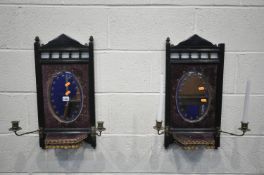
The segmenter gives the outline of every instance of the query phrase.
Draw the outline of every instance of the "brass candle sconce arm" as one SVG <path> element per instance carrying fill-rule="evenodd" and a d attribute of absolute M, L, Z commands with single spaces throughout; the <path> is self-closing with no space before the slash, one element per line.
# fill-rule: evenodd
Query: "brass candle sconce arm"
<path fill-rule="evenodd" d="M 10 130 L 8 131 L 12 131 L 14 132 L 16 136 L 21 136 L 33 133 L 39 132 L 42 130 L 38 129 L 33 131 L 25 132 L 20 134 L 17 132 L 23 129 L 19 126 L 19 121 L 11 121 L 12 127 L 8 129 Z M 97 123 L 97 127 L 95 128 L 96 127 L 91 127 L 91 132 L 93 136 L 100 136 L 103 134 L 101 133 L 107 129 L 105 128 L 104 127 L 104 122 L 102 121 L 98 121 Z"/>
<path fill-rule="evenodd" d="M 219 135 L 221 133 L 223 133 L 235 136 L 244 136 L 246 132 L 250 131 L 249 127 L 248 129 L 248 124 L 250 123 L 246 122 L 248 123 L 242 122 L 241 123 L 241 127 L 239 128 L 237 128 L 243 132 L 241 134 L 231 133 L 233 132 L 222 131 L 220 128 L 218 131 Z"/>
<path fill-rule="evenodd" d="M 14 132 L 16 136 L 21 136 L 33 133 L 39 132 L 40 130 L 39 129 L 37 130 L 26 132 L 20 134 L 18 133 L 17 132 L 23 129 L 19 126 L 19 121 L 11 121 L 12 126 L 9 130 L 9 131 L 13 131 Z"/>
<path fill-rule="evenodd" d="M 243 132 L 240 134 L 238 134 L 230 132 L 224 131 L 219 128 L 218 131 L 218 135 L 220 135 L 220 133 L 223 133 L 235 136 L 244 136 L 246 132 L 251 131 L 248 127 L 248 123 L 249 125 L 248 121 L 247 123 L 241 122 L 241 127 L 239 128 L 237 128 Z M 162 121 L 156 121 L 156 125 L 153 127 L 156 131 L 157 129 L 157 134 L 160 135 L 168 133 L 168 130 L 165 126 L 165 129 L 162 125 Z"/>

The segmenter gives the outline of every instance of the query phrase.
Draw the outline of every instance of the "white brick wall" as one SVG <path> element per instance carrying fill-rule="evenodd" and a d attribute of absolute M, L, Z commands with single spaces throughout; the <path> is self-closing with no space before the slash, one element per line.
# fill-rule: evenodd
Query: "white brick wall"
<path fill-rule="evenodd" d="M 38 175 L 55 174 L 68 175 L 72 173 L 98 175 L 131 174 L 129 175 L 202 174 L 264 174 L 264 117 L 264 113 L 262 109 L 264 105 L 264 48 L 264 0 L 258 0 L 142 0 L 31 0 L 1 0 L 0 5 L 0 152 L 0 174 L 28 174 Z M 165 59 L 165 39 L 169 35 L 174 45 L 195 33 L 215 43 L 222 42 L 226 44 L 222 125 L 223 129 L 236 132 L 240 124 L 243 107 L 243 100 L 246 80 L 249 76 L 252 81 L 252 97 L 250 107 L 251 120 L 249 125 L 252 130 L 247 136 L 241 138 L 222 135 L 220 150 L 200 150 L 189 152 L 174 146 L 167 150 L 163 149 L 163 136 L 157 136 L 152 128 L 158 108 L 159 74 L 164 73 Z M 89 36 L 93 35 L 95 39 L 95 69 L 96 113 L 99 120 L 104 120 L 107 128 L 106 132 L 98 141 L 98 148 L 94 150 L 87 146 L 78 150 L 41 150 L 38 146 L 38 135 L 31 135 L 23 137 L 16 137 L 8 131 L 11 120 L 19 119 L 23 128 L 28 131 L 37 128 L 36 94 L 33 47 L 34 36 L 38 35 L 44 43 L 61 34 L 65 33 L 83 43 L 88 41 Z"/>

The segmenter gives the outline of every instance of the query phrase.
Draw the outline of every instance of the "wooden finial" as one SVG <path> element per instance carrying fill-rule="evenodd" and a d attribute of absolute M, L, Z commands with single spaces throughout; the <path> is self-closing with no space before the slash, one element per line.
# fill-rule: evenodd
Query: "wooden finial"
<path fill-rule="evenodd" d="M 166 42 L 169 43 L 170 42 L 170 38 L 168 37 L 167 36 Z"/>
<path fill-rule="evenodd" d="M 93 42 L 94 38 L 93 40 L 93 36 L 90 36 L 90 40 L 89 38 L 90 42 Z"/>
<path fill-rule="evenodd" d="M 38 36 L 35 37 L 35 42 L 40 42 L 40 40 Z"/>

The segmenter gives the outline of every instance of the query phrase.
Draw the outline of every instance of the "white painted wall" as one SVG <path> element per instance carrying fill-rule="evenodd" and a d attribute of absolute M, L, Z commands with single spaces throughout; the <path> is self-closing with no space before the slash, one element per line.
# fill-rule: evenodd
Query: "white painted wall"
<path fill-rule="evenodd" d="M 151 174 L 163 175 L 168 174 L 264 174 L 264 114 L 263 110 L 264 102 L 264 19 L 264 0 L 258 0 L 142 0 L 38 0 L 0 0 L 0 160 L 0 172 L 4 174 L 13 173 L 37 174 L 42 173 L 91 173 L 95 175 L 132 174 L 130 175 Z M 195 33 L 215 43 L 222 42 L 226 44 L 224 79 L 223 110 L 222 123 L 223 129 L 236 132 L 241 120 L 246 79 L 250 77 L 252 81 L 252 97 L 250 111 L 251 119 L 249 127 L 253 130 L 246 136 L 241 138 L 222 135 L 221 146 L 218 150 L 183 151 L 175 145 L 165 151 L 163 147 L 163 136 L 157 136 L 152 128 L 158 108 L 159 75 L 164 72 L 165 54 L 165 39 L 169 35 L 174 45 Z M 104 120 L 107 130 L 102 137 L 98 139 L 98 148 L 94 150 L 88 146 L 77 150 L 41 150 L 38 146 L 38 135 L 31 135 L 18 138 L 8 131 L 11 120 L 20 120 L 24 130 L 32 130 L 37 128 L 36 94 L 33 47 L 34 36 L 38 35 L 44 43 L 56 37 L 62 32 L 84 43 L 88 41 L 90 35 L 94 35 L 95 41 L 96 113 L 99 120 Z"/>

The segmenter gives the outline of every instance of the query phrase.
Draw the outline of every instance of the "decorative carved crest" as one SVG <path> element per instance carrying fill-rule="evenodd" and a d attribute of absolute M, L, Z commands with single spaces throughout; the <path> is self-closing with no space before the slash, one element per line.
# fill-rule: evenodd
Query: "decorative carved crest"
<path fill-rule="evenodd" d="M 212 43 L 196 34 L 195 34 L 186 40 L 179 43 L 178 45 L 174 46 L 174 48 L 194 48 L 192 49 L 197 48 L 217 48 L 217 45 L 212 44 Z"/>
<path fill-rule="evenodd" d="M 56 38 L 50 41 L 46 44 L 41 47 L 41 48 L 46 49 L 50 49 L 50 48 L 54 49 L 58 49 L 73 48 L 83 48 L 88 46 L 83 45 L 77 41 L 64 34 L 62 34 L 60 35 Z"/>

